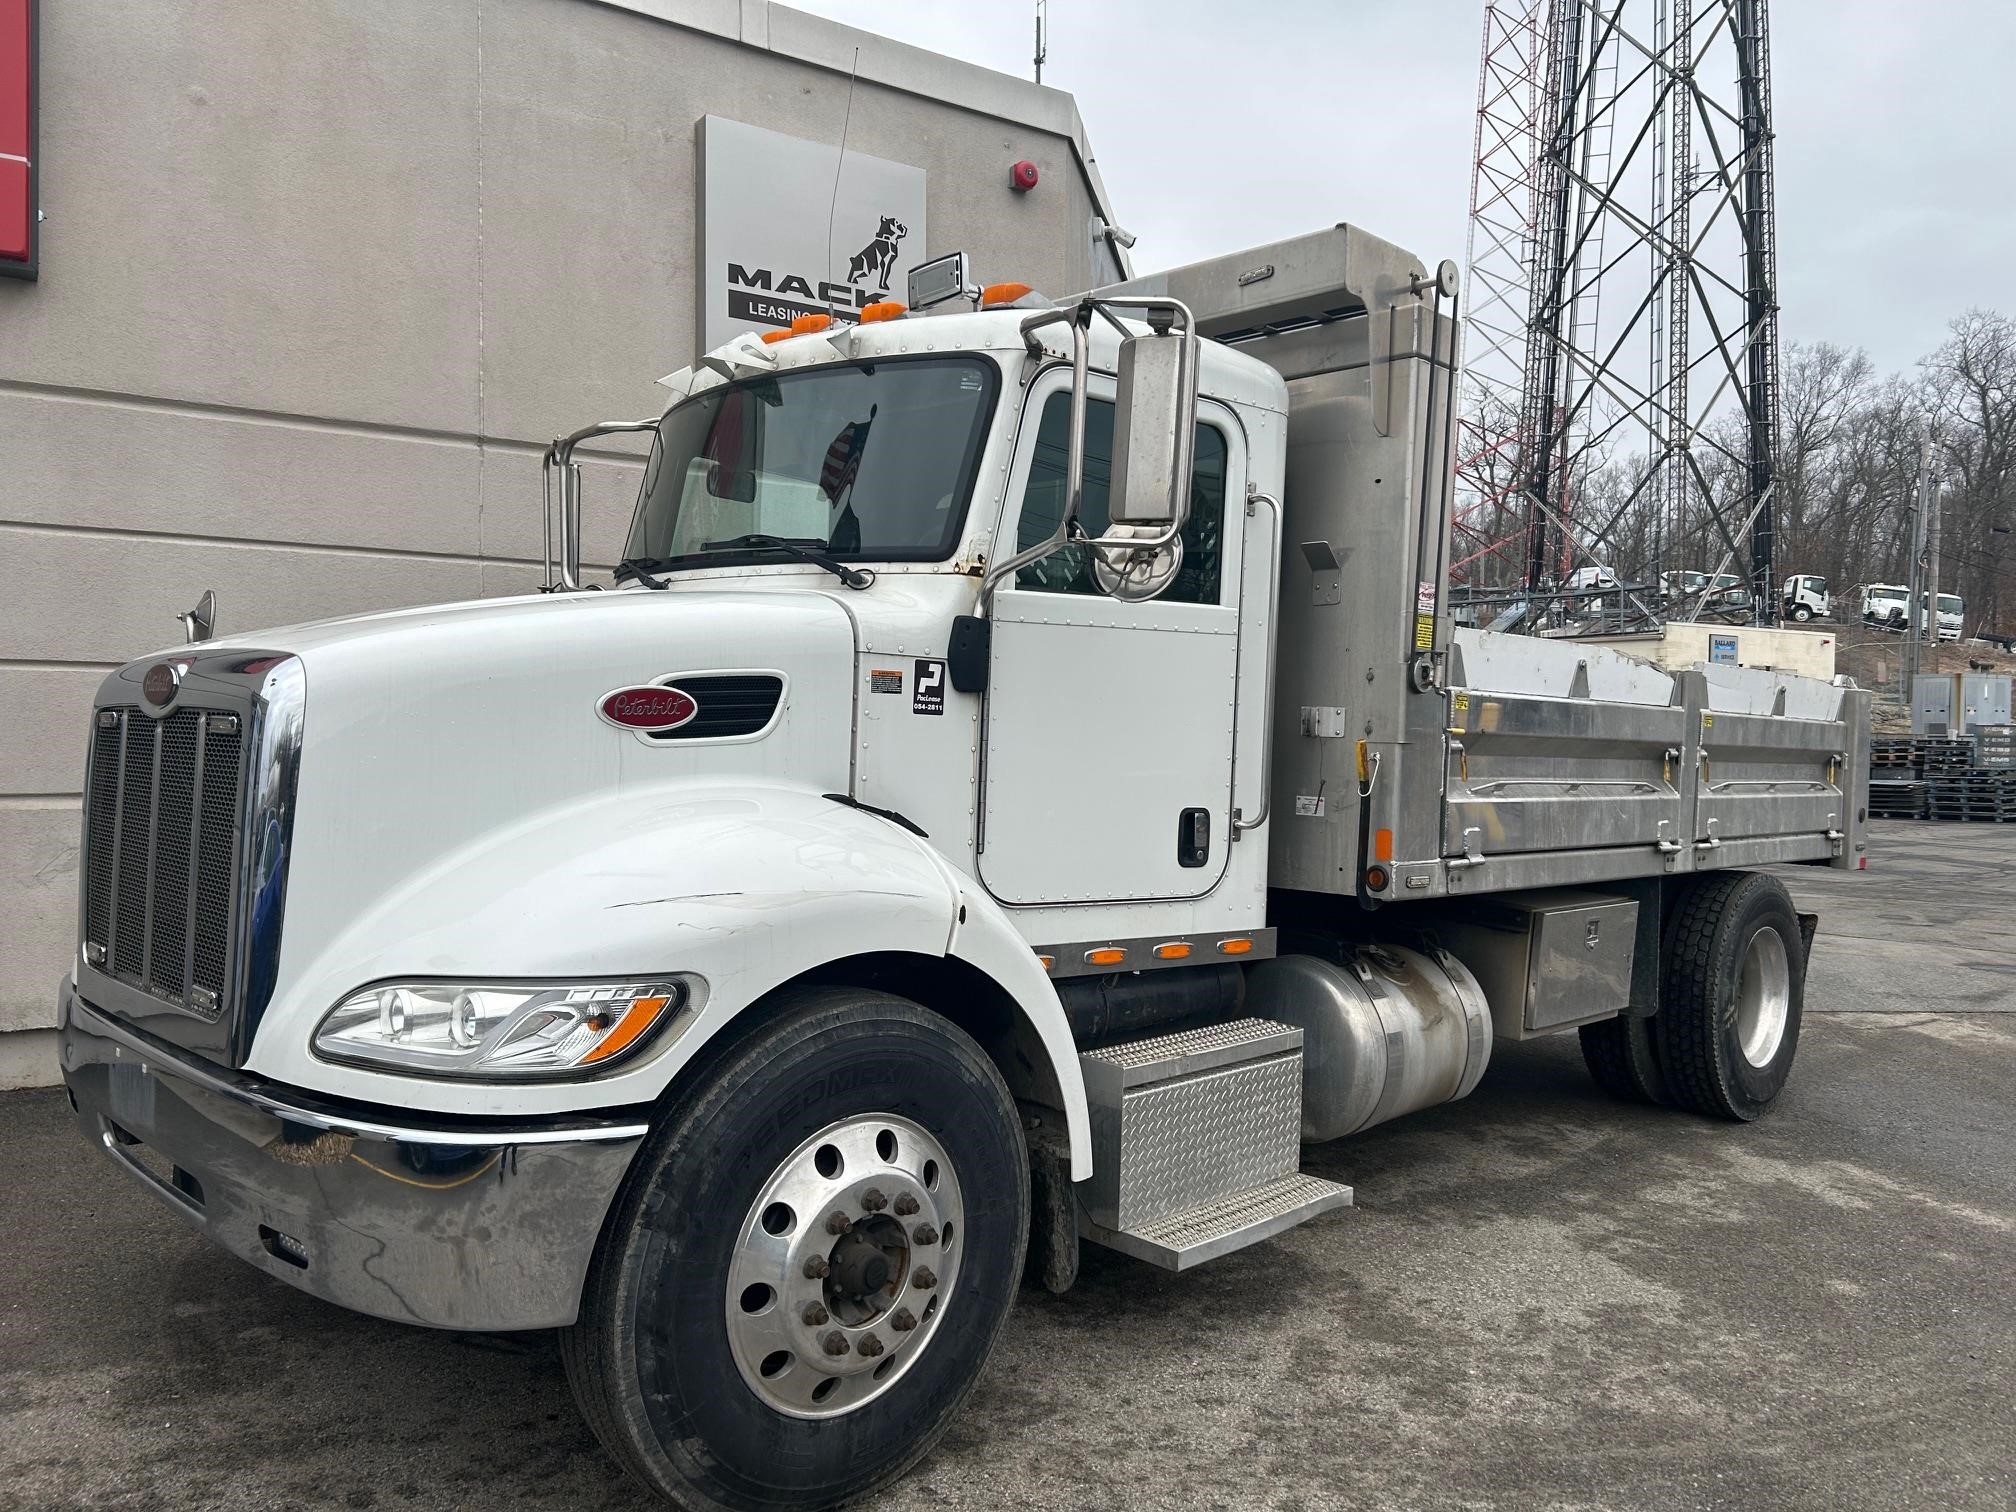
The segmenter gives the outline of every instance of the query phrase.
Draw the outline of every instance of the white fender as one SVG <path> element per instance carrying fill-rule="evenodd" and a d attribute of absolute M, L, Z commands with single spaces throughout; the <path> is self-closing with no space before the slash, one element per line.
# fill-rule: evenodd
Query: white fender
<path fill-rule="evenodd" d="M 290 1085 L 381 1105 L 454 1113 L 534 1116 L 649 1103 L 712 1035 L 774 987 L 835 959 L 882 951 L 957 957 L 987 974 L 1014 998 L 1049 1055 L 1065 1100 L 1076 1177 L 1090 1174 L 1089 1135 L 1076 1051 L 1056 993 L 1027 945 L 983 891 L 900 826 L 803 788 L 741 779 L 614 792 L 539 812 L 443 857 L 348 917 L 340 931 L 313 947 L 285 935 L 275 996 L 259 1027 L 247 1069 Z M 677 1038 L 609 1074 L 587 1080 L 488 1085 L 383 1073 L 321 1060 L 312 1053 L 313 1030 L 335 1002 L 371 983 L 437 976 L 583 980 L 674 972 L 694 973 L 706 982 L 705 1001 Z"/>

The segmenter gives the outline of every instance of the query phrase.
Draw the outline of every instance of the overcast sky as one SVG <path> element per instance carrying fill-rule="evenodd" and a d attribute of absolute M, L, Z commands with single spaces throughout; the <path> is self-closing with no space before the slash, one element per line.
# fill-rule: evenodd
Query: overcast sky
<path fill-rule="evenodd" d="M 1348 220 L 1434 261 L 1464 256 L 1483 0 L 1050 0 L 1050 57 L 1043 80 L 1074 93 L 1120 223 L 1137 233 L 1136 270 L 1172 265 Z M 1771 6 L 1783 335 L 1865 347 L 1882 369 L 1907 367 L 1940 343 L 1947 319 L 1972 304 L 2016 313 L 2016 0 L 1779 0 Z M 791 0 L 800 8 L 1026 78 L 1031 68 L 1033 0 Z"/>

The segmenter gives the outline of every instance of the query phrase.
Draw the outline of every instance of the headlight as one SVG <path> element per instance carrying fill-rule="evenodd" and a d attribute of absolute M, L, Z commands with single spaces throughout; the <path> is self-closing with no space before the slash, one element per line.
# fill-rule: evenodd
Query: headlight
<path fill-rule="evenodd" d="M 595 1072 L 634 1053 L 694 1000 L 697 979 L 668 976 L 647 980 L 577 984 L 417 982 L 380 985 L 355 992 L 330 1011 L 315 1034 L 314 1049 L 326 1058 L 431 1075 L 505 1079 Z"/>

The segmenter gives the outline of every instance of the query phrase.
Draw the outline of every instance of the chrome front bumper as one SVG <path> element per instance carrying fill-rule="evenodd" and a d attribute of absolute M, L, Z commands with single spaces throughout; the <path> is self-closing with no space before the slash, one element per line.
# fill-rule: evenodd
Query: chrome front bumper
<path fill-rule="evenodd" d="M 604 1217 L 648 1127 L 641 1119 L 425 1120 L 406 1110 L 370 1110 L 342 1104 L 203 1063 L 91 1007 L 67 978 L 59 990 L 59 1035 L 64 1076 L 84 1134 L 119 1166 L 223 1248 L 280 1280 L 355 1311 L 413 1324 L 494 1332 L 571 1324 Z"/>

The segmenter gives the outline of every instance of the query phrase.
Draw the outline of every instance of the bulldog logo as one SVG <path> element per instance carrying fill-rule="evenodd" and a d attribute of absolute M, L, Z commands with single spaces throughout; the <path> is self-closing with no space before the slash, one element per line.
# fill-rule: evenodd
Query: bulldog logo
<path fill-rule="evenodd" d="M 908 228 L 893 216 L 883 215 L 875 238 L 859 252 L 851 257 L 847 276 L 849 284 L 860 284 L 871 274 L 877 275 L 879 291 L 888 292 L 898 253 L 898 243 L 908 235 Z"/>

